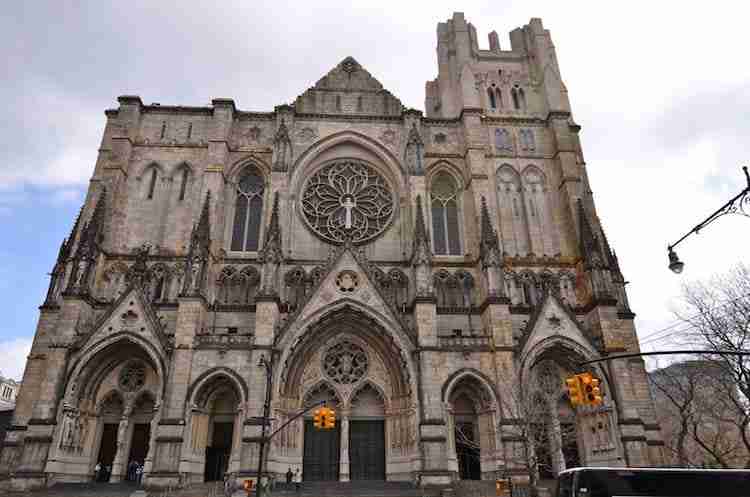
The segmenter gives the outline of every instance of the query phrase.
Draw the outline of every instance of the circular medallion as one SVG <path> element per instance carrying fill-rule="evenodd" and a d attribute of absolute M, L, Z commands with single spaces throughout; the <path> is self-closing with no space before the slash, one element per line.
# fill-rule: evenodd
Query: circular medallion
<path fill-rule="evenodd" d="M 359 244 L 369 241 L 381 234 L 388 227 L 394 212 L 394 199 L 389 185 L 383 176 L 374 169 L 363 162 L 349 159 L 330 163 L 314 173 L 305 184 L 301 196 L 302 216 L 312 231 L 326 241 L 339 244 L 349 239 L 354 243 Z"/>
<path fill-rule="evenodd" d="M 325 355 L 323 364 L 325 372 L 334 382 L 341 384 L 351 384 L 361 379 L 366 374 L 368 366 L 368 358 L 360 346 L 348 341 L 342 341 L 329 348 Z"/>
<path fill-rule="evenodd" d="M 145 366 L 139 362 L 131 362 L 122 368 L 119 378 L 119 386 L 125 391 L 130 392 L 134 392 L 142 388 L 145 383 L 146 373 Z"/>
<path fill-rule="evenodd" d="M 349 270 L 341 271 L 336 278 L 336 284 L 339 291 L 343 293 L 353 293 L 358 287 L 359 283 L 359 279 L 358 274 L 354 272 Z"/>

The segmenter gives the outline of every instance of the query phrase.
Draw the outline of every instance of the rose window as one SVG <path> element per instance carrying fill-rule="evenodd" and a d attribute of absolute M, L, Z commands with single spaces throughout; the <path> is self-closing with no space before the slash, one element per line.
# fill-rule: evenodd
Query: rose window
<path fill-rule="evenodd" d="M 130 363 L 121 370 L 119 381 L 120 387 L 127 392 L 133 392 L 139 390 L 145 384 L 146 374 L 145 366 L 141 363 Z"/>
<path fill-rule="evenodd" d="M 354 243 L 360 244 L 375 238 L 386 229 L 392 218 L 394 210 L 394 200 L 389 185 L 383 176 L 366 164 L 353 160 L 345 160 L 332 163 L 317 171 L 305 184 L 301 197 L 302 214 L 306 222 L 315 234 L 327 241 L 339 244 L 349 239 Z"/>
<path fill-rule="evenodd" d="M 360 379 L 367 373 L 368 361 L 366 354 L 358 345 L 345 341 L 332 346 L 327 352 L 324 361 L 324 369 L 327 375 L 335 382 L 341 384 L 350 384 L 354 383 Z"/>

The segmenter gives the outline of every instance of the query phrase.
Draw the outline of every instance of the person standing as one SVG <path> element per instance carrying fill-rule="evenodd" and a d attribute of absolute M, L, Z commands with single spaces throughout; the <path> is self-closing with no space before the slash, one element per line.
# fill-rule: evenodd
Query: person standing
<path fill-rule="evenodd" d="M 97 462 L 97 463 L 94 469 L 95 475 L 94 479 L 95 483 L 100 481 L 102 466 L 101 462 Z"/>
<path fill-rule="evenodd" d="M 300 493 L 301 487 L 301 476 L 299 468 L 296 468 L 295 470 L 293 479 L 295 484 L 295 489 L 298 494 Z"/>
<path fill-rule="evenodd" d="M 292 479 L 293 477 L 293 473 L 291 469 L 291 467 L 289 467 L 287 472 L 286 473 L 286 478 L 287 488 L 291 488 Z"/>

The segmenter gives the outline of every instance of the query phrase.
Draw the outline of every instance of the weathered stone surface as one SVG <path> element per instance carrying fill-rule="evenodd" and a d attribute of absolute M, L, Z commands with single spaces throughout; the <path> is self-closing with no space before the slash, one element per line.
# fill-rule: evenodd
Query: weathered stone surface
<path fill-rule="evenodd" d="M 210 107 L 145 106 L 138 97 L 120 97 L 118 109 L 108 111 L 102 146 L 80 221 L 61 250 L 18 398 L 18 410 L 0 457 L 0 468 L 14 489 L 91 479 L 97 462 L 113 466 L 113 479 L 123 479 L 131 459 L 144 463 L 146 484 L 162 487 L 197 482 L 229 472 L 238 480 L 256 477 L 266 394 L 274 430 L 311 402 L 324 401 L 337 406 L 341 429 L 340 478 L 354 478 L 359 456 L 348 435 L 359 420 L 383 420 L 383 476 L 438 485 L 471 474 L 492 480 L 497 469 L 522 467 L 514 455 L 524 451 L 511 404 L 520 385 L 541 396 L 551 418 L 548 440 L 573 444 L 581 464 L 610 464 L 626 455 L 633 464 L 659 464 L 659 436 L 642 362 L 612 364 L 611 376 L 594 366 L 606 394 L 603 407 L 570 409 L 561 382 L 580 362 L 614 350 L 638 350 L 637 339 L 618 266 L 594 210 L 577 133 L 549 35 L 537 18 L 511 34 L 511 50 L 478 48 L 475 29 L 458 13 L 438 27 L 438 77 L 426 85 L 426 116 L 403 105 L 355 60 L 347 57 L 293 103 L 263 113 L 239 111 L 231 100 L 215 99 Z M 288 468 L 315 471 L 305 464 L 305 424 L 300 420 L 290 424 L 265 446 L 265 471 L 281 476 Z M 71 275 L 78 242 L 90 221 L 103 184 L 107 186 L 102 227 L 85 268 L 91 276 L 90 294 L 62 291 Z M 364 191 L 369 182 L 353 176 L 305 198 L 307 181 L 324 167 L 342 159 L 355 161 L 388 192 Z M 334 223 L 336 239 L 315 235 L 312 223 Z M 477 464 L 467 462 L 466 440 L 473 440 Z M 380 216 L 388 221 L 370 231 L 364 225 Z M 566 462 L 553 450 L 552 465 L 560 470 Z M 565 438 L 563 427 L 575 427 L 578 438 Z M 311 217 L 309 202 L 326 215 Z M 365 230 L 367 237 L 351 236 L 355 229 Z M 262 177 L 252 190 L 245 182 Z"/>

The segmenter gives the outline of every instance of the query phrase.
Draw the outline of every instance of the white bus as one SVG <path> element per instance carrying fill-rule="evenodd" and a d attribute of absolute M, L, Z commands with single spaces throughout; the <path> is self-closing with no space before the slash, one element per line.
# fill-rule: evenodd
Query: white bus
<path fill-rule="evenodd" d="M 657 468 L 610 468 L 584 467 L 562 471 L 558 476 L 556 497 L 750 497 L 750 470 L 677 469 Z"/>

